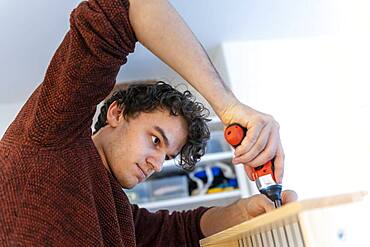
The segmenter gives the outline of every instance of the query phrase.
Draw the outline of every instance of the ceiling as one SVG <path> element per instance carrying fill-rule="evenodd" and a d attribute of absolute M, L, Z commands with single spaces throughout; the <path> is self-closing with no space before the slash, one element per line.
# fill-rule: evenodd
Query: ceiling
<path fill-rule="evenodd" d="M 213 0 L 172 0 L 171 2 L 187 22 L 207 50 L 211 51 L 222 42 L 282 38 L 296 36 L 309 36 L 322 34 L 337 29 L 337 20 L 330 7 L 334 0 L 321 0 L 307 1 L 285 0 L 278 1 L 274 0 L 253 1 L 249 0 L 233 0 L 229 1 Z M 20 0 L 0 0 L 0 28 L 1 32 L 0 47 L 0 104 L 19 102 L 24 102 L 41 81 L 51 57 L 67 30 L 69 13 L 80 2 L 76 0 L 36 0 L 32 1 Z M 174 73 L 138 43 L 135 53 L 129 56 L 128 62 L 120 72 L 117 81 L 124 81 L 151 78 L 164 78 L 170 80 L 176 77 Z"/>

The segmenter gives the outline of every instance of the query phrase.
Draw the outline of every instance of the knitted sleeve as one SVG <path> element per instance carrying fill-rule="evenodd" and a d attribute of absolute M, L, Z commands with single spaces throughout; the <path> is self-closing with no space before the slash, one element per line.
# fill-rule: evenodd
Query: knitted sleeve
<path fill-rule="evenodd" d="M 203 213 L 207 211 L 209 208 L 201 207 L 194 210 L 175 212 L 170 213 L 166 210 L 160 210 L 154 213 L 150 212 L 144 208 L 140 208 L 136 205 L 132 205 L 133 216 L 134 218 L 135 230 L 137 246 L 192 246 L 199 246 L 199 240 L 204 238 L 200 228 L 200 220 Z"/>
<path fill-rule="evenodd" d="M 81 3 L 72 13 L 70 17 L 70 29 L 54 55 L 50 63 L 43 81 L 33 94 L 21 111 L 22 119 L 28 119 L 21 125 L 17 126 L 34 145 L 49 146 L 56 146 L 67 145 L 82 136 L 90 137 L 92 120 L 97 104 L 105 98 L 113 88 L 120 66 L 127 62 L 126 56 L 133 51 L 137 40 L 129 22 L 128 12 L 129 4 L 128 0 L 90 0 Z"/>

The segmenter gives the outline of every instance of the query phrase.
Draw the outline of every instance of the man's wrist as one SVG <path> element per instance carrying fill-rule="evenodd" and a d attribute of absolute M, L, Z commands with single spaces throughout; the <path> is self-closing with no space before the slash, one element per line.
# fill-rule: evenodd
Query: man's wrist
<path fill-rule="evenodd" d="M 200 227 L 202 232 L 205 237 L 207 237 L 221 231 L 238 224 L 243 221 L 243 217 L 241 214 L 240 210 L 237 205 L 237 202 L 230 205 L 223 207 L 214 207 L 206 211 L 202 216 L 200 222 Z"/>
<path fill-rule="evenodd" d="M 218 115 L 221 120 L 223 120 L 223 117 L 228 110 L 229 109 L 234 105 L 236 105 L 240 103 L 238 99 L 235 96 L 233 92 L 226 88 L 214 88 L 216 89 L 212 90 L 214 92 L 210 92 L 206 93 L 209 95 L 203 94 L 204 95 L 216 114 Z M 222 87 L 222 84 L 218 86 Z"/>
<path fill-rule="evenodd" d="M 234 95 L 232 92 L 225 94 L 224 98 L 219 100 L 215 106 L 212 106 L 218 116 L 224 124 L 231 124 L 231 118 L 236 116 L 233 116 L 233 109 L 236 109 L 241 103 Z"/>

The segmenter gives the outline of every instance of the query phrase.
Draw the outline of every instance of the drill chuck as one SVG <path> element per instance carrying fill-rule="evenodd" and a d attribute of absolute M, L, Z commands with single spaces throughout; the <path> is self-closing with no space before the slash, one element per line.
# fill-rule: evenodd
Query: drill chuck
<path fill-rule="evenodd" d="M 260 189 L 260 192 L 266 196 L 271 200 L 274 202 L 276 208 L 279 207 L 281 207 L 282 202 L 281 200 L 281 196 L 282 186 L 279 184 L 274 184 L 262 189 Z"/>

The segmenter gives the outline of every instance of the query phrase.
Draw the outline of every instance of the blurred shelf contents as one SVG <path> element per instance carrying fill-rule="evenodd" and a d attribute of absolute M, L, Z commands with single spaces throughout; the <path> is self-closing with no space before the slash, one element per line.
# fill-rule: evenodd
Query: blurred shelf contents
<path fill-rule="evenodd" d="M 125 190 L 126 193 L 131 203 L 141 203 L 151 201 L 165 200 L 174 198 L 189 197 L 188 185 L 188 181 L 187 176 L 183 175 L 181 176 L 174 176 L 166 178 L 149 180 L 143 183 L 139 184 L 130 190 Z"/>
<path fill-rule="evenodd" d="M 197 167 L 193 172 L 189 173 L 190 183 L 189 182 L 190 191 L 191 195 L 202 195 L 219 192 L 232 190 L 238 188 L 238 184 L 236 178 L 235 173 L 231 166 L 223 162 L 213 162 L 203 166 Z"/>
<path fill-rule="evenodd" d="M 234 201 L 240 198 L 241 194 L 240 190 L 231 190 L 233 191 L 228 191 L 220 193 L 209 194 L 202 196 L 194 196 L 182 198 L 170 199 L 171 200 L 156 201 L 144 203 L 139 204 L 140 207 L 148 209 L 150 211 L 155 211 L 159 209 L 180 210 L 184 210 L 190 208 L 194 208 L 200 206 L 210 206 L 214 205 L 217 201 L 222 200 L 229 200 Z M 189 205 L 194 206 L 189 208 Z"/>

